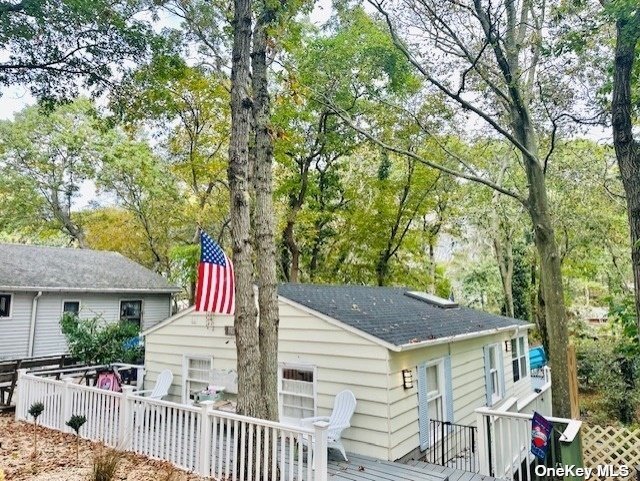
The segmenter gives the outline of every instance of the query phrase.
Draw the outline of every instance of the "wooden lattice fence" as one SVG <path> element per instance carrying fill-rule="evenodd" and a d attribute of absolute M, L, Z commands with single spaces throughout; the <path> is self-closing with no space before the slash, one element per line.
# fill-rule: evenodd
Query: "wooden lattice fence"
<path fill-rule="evenodd" d="M 610 465 L 617 469 L 625 464 L 629 469 L 629 475 L 625 477 L 601 477 L 597 479 L 608 480 L 627 480 L 636 479 L 635 467 L 640 465 L 640 429 L 630 429 L 622 427 L 591 425 L 582 424 L 582 438 L 583 458 L 585 467 L 595 467 L 599 465 Z"/>

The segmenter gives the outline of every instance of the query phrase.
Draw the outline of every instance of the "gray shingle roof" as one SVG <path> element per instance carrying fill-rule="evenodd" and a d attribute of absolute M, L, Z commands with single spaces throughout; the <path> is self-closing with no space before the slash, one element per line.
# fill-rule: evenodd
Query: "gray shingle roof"
<path fill-rule="evenodd" d="M 0 290 L 21 290 L 119 292 L 178 292 L 179 288 L 171 285 L 161 276 L 115 252 L 68 248 L 11 244 L 0 244 Z"/>
<path fill-rule="evenodd" d="M 335 319 L 386 342 L 398 346 L 453 336 L 528 325 L 527 322 L 463 307 L 444 308 L 404 295 L 412 289 L 394 287 L 344 286 L 300 284 L 281 284 L 278 289 L 278 295 Z"/>

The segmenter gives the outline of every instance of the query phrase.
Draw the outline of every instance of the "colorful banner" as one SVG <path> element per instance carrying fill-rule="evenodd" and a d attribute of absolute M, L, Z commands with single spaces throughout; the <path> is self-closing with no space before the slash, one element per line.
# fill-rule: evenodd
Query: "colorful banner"
<path fill-rule="evenodd" d="M 553 427 L 552 423 L 536 412 L 534 412 L 532 420 L 532 435 L 531 450 L 532 454 L 543 461 L 546 456 L 549 445 L 551 441 L 551 435 Z"/>

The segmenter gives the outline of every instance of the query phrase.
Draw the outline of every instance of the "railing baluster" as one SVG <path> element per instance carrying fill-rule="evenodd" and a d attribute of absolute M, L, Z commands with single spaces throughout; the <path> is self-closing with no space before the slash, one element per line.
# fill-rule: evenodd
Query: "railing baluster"
<path fill-rule="evenodd" d="M 233 463 L 233 477 L 234 481 L 237 481 L 238 477 L 238 436 L 239 432 L 238 427 L 238 421 L 237 419 L 233 421 L 233 430 L 231 427 L 231 419 L 227 418 L 227 454 L 225 458 L 225 462 L 227 467 L 227 474 L 229 471 L 229 466 Z M 231 461 L 231 451 L 233 448 L 233 461 Z"/>
<path fill-rule="evenodd" d="M 169 402 L 144 398 L 133 393 L 118 393 L 70 383 L 65 386 L 64 381 L 42 378 L 25 374 L 22 379 L 16 417 L 20 417 L 33 402 L 44 401 L 46 410 L 38 424 L 62 431 L 69 412 L 86 415 L 87 419 L 86 429 L 81 430 L 83 437 L 150 456 L 168 461 L 185 470 L 201 469 L 205 475 L 236 481 L 274 481 L 279 478 L 283 480 L 311 481 L 322 471 L 314 470 L 314 444 L 319 433 L 326 437 L 326 426 L 314 426 L 313 430 L 288 426 L 278 423 L 222 412 L 208 413 L 205 417 L 203 409 Z M 451 425 L 448 440 L 443 437 L 445 462 L 460 447 L 462 431 Z M 319 469 L 327 469 L 321 452 L 318 457 Z M 201 447 L 200 435 L 209 440 L 209 446 Z M 305 444 L 308 448 L 305 468 Z M 126 434 L 128 440 L 122 441 Z"/>

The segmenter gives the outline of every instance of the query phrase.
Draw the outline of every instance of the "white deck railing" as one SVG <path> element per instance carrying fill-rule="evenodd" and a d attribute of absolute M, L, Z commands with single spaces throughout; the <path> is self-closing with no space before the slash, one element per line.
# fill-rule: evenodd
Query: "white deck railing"
<path fill-rule="evenodd" d="M 532 414 L 502 410 L 492 410 L 488 408 L 480 408 L 476 410 L 477 416 L 479 465 L 481 474 L 512 480 L 528 481 L 539 478 L 535 476 L 534 467 L 538 462 L 531 452 Z M 559 443 L 572 443 L 580 430 L 582 421 L 544 416 L 554 424 L 554 429 L 561 432 Z M 550 448 L 552 461 L 558 459 L 555 450 L 555 443 L 552 441 Z"/>
<path fill-rule="evenodd" d="M 38 420 L 39 424 L 52 429 L 70 432 L 65 422 L 74 414 L 86 416 L 88 422 L 79 430 L 82 437 L 118 448 L 146 455 L 153 458 L 169 461 L 177 467 L 203 475 L 236 481 L 327 481 L 327 423 L 318 422 L 310 429 L 214 410 L 211 402 L 205 402 L 199 407 L 149 399 L 135 395 L 132 387 L 124 386 L 122 394 L 76 384 L 70 379 L 56 380 L 28 374 L 23 370 L 19 372 L 17 388 L 16 420 L 29 420 L 28 409 L 34 402 L 42 402 L 46 407 Z"/>

